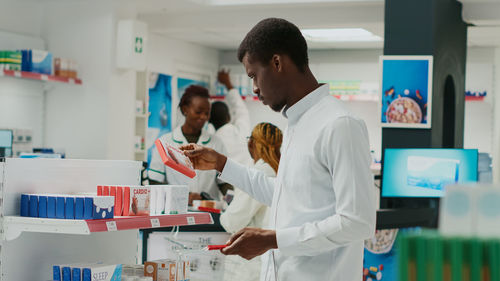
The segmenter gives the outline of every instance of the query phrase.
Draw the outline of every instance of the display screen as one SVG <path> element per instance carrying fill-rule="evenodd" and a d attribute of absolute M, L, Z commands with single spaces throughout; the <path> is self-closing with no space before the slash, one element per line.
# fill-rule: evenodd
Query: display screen
<path fill-rule="evenodd" d="M 477 178 L 478 152 L 476 149 L 385 149 L 382 183 L 382 197 L 440 197 L 444 195 L 444 187 L 450 184 L 476 182 Z"/>
<path fill-rule="evenodd" d="M 11 130 L 0 130 L 0 147 L 5 148 L 10 148 L 12 147 L 12 143 L 13 135 Z"/>

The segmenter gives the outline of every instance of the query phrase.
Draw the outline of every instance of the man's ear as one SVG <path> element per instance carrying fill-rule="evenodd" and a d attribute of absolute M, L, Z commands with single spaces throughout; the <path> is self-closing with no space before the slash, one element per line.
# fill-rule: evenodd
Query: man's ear
<path fill-rule="evenodd" d="M 274 54 L 271 60 L 272 66 L 277 72 L 282 72 L 283 70 L 283 56 L 278 54 Z"/>
<path fill-rule="evenodd" d="M 181 114 L 184 116 L 186 116 L 185 111 L 186 111 L 186 107 L 188 106 L 184 105 L 180 107 Z"/>

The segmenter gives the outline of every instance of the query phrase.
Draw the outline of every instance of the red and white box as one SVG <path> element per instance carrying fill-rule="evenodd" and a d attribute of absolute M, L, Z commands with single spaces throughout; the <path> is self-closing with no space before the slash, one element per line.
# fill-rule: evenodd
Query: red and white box
<path fill-rule="evenodd" d="M 169 167 L 193 179 L 196 175 L 196 173 L 191 162 L 188 157 L 184 155 L 182 151 L 172 146 L 167 143 L 162 141 L 161 139 L 157 139 L 155 142 L 158 151 L 164 164 Z"/>
<path fill-rule="evenodd" d="M 143 186 L 130 186 L 130 197 L 129 216 L 146 216 L 150 214 L 150 200 L 151 202 L 150 193 L 150 188 Z"/>

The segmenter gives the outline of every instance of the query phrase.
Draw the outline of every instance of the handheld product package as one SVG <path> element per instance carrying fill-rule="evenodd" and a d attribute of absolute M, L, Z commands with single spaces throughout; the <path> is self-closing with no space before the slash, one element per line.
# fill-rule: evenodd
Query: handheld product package
<path fill-rule="evenodd" d="M 196 173 L 191 162 L 188 157 L 185 156 L 182 151 L 164 142 L 159 139 L 155 140 L 155 144 L 162 160 L 165 165 L 193 179 L 196 175 Z"/>

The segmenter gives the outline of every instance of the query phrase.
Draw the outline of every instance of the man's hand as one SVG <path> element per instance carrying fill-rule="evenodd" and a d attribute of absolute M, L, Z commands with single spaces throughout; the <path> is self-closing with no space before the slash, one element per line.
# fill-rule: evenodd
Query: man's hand
<path fill-rule="evenodd" d="M 228 91 L 234 88 L 233 87 L 233 86 L 230 79 L 229 72 L 229 71 L 227 72 L 223 70 L 222 70 L 218 72 L 218 77 L 217 75 L 218 82 L 226 86 L 226 87 Z"/>
<path fill-rule="evenodd" d="M 261 255 L 271 249 L 276 249 L 277 247 L 276 232 L 272 230 L 268 230 L 257 228 L 244 228 L 232 236 L 227 244 L 228 246 L 220 251 L 226 255 L 238 255 L 248 260 Z"/>
<path fill-rule="evenodd" d="M 189 157 L 195 169 L 202 170 L 216 170 L 222 172 L 223 169 L 227 160 L 227 157 L 221 154 L 210 148 L 205 147 L 194 144 L 189 144 L 187 145 L 182 145 L 179 149 L 183 151 L 186 156 Z"/>

